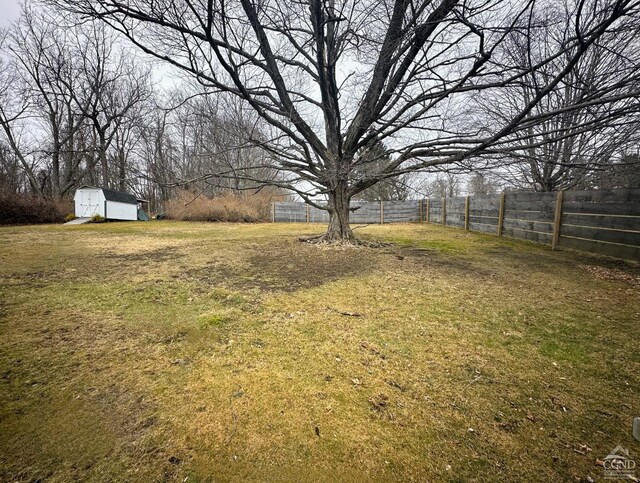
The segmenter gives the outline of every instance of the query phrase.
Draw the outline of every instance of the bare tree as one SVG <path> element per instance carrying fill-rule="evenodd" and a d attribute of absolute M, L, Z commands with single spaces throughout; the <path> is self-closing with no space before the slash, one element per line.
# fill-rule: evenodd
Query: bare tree
<path fill-rule="evenodd" d="M 467 180 L 467 191 L 470 196 L 484 196 L 493 194 L 499 191 L 499 185 L 494 177 L 489 173 L 475 173 Z"/>
<path fill-rule="evenodd" d="M 220 95 L 214 96 L 201 91 L 188 96 L 176 111 L 176 123 L 180 132 L 182 157 L 179 175 L 182 179 L 196 179 L 200 181 L 190 184 L 214 195 L 217 191 L 250 189 L 256 186 L 247 179 L 278 180 L 278 172 L 270 166 L 265 151 L 256 146 L 251 140 L 267 139 L 253 119 L 246 117 L 246 113 L 235 99 Z M 228 173 L 220 178 L 205 176 L 211 171 Z"/>
<path fill-rule="evenodd" d="M 267 166 L 289 173 L 283 182 L 246 177 L 257 184 L 267 182 L 293 190 L 308 203 L 325 208 L 314 201 L 320 195 L 327 196 L 330 221 L 324 241 L 353 240 L 349 224 L 350 198 L 384 179 L 427 168 L 461 163 L 484 154 L 499 153 L 514 149 L 505 143 L 510 135 L 527 136 L 525 129 L 560 113 L 558 109 L 536 113 L 536 108 L 563 80 L 598 40 L 638 13 L 638 0 L 577 0 L 571 11 L 571 36 L 531 64 L 513 63 L 503 49 L 504 38 L 543 3 L 524 2 L 515 13 L 510 2 L 495 0 L 475 4 L 453 0 L 401 0 L 389 1 L 351 0 L 311 0 L 303 2 L 284 2 L 277 0 L 140 0 L 132 3 L 115 0 L 49 0 L 63 9 L 107 23 L 144 51 L 186 72 L 212 91 L 234 95 L 266 125 L 268 137 L 250 140 L 269 154 Z M 459 121 L 476 95 L 519 83 L 529 72 L 547 70 L 534 96 L 506 119 L 487 130 L 460 129 Z M 388 144 L 391 160 L 377 172 L 355 176 L 358 151 L 369 144 L 374 137 Z M 596 99 L 595 93 L 561 109 L 566 113 Z M 221 171 L 210 176 L 239 175 Z"/>
<path fill-rule="evenodd" d="M 8 195 L 22 192 L 25 188 L 25 179 L 19 161 L 15 155 L 14 151 L 9 146 L 3 142 L 0 142 L 0 195 Z"/>
<path fill-rule="evenodd" d="M 125 138 L 130 142 L 133 128 L 139 121 L 141 114 L 140 110 L 151 94 L 150 71 L 148 67 L 141 68 L 139 60 L 129 50 L 117 48 L 117 42 L 112 33 L 107 31 L 104 25 L 92 23 L 86 26 L 78 41 L 77 55 L 81 60 L 81 68 L 78 72 L 85 96 L 74 95 L 77 106 L 84 116 L 90 123 L 96 134 L 96 144 L 95 149 L 102 176 L 102 185 L 125 189 L 126 156 L 127 147 L 122 144 Z M 115 154 L 116 170 L 111 169 L 108 155 L 115 138 L 120 141 Z M 84 101 L 88 94 L 90 101 Z"/>
<path fill-rule="evenodd" d="M 138 181 L 144 185 L 145 197 L 154 201 L 154 206 L 161 207 L 170 197 L 174 186 L 179 185 L 200 195 L 213 197 L 230 190 L 235 192 L 259 189 L 249 178 L 269 180 L 277 180 L 280 175 L 268 162 L 267 153 L 248 139 L 266 138 L 251 119 L 246 119 L 236 100 L 216 95 L 210 95 L 204 91 L 183 86 L 167 92 L 165 98 L 159 98 L 154 107 L 148 110 L 149 114 L 140 131 L 140 148 L 132 148 L 138 160 L 136 169 Z M 207 175 L 213 171 L 226 173 L 219 177 Z M 186 184 L 179 180 L 190 180 Z"/>
<path fill-rule="evenodd" d="M 114 132 L 112 143 L 113 147 L 108 166 L 114 168 L 109 170 L 118 177 L 114 184 L 119 191 L 130 191 L 137 183 L 136 176 L 131 172 L 135 171 L 134 162 L 135 152 L 139 145 L 141 138 L 141 134 L 143 127 L 143 118 L 148 118 L 149 112 L 144 110 L 143 105 L 138 105 L 136 110 L 131 109 L 127 116 L 124 116 L 118 120 L 117 127 Z"/>
<path fill-rule="evenodd" d="M 0 87 L 0 122 L 7 140 L 28 177 L 32 190 L 39 196 L 44 196 L 44 187 L 39 173 L 45 172 L 41 159 L 46 156 L 51 161 L 47 169 L 54 197 L 62 195 L 72 186 L 76 165 L 70 164 L 64 165 L 64 152 L 79 126 L 70 91 L 77 87 L 71 55 L 65 46 L 68 33 L 55 27 L 45 15 L 25 7 L 19 21 L 8 31 L 3 50 L 10 55 L 7 68 L 3 70 L 2 87 Z M 36 118 L 43 124 L 32 124 L 29 129 L 47 133 L 46 143 L 36 143 L 37 135 L 25 133 L 25 119 Z"/>
<path fill-rule="evenodd" d="M 424 194 L 426 198 L 439 198 L 456 197 L 462 195 L 462 179 L 460 174 L 449 172 L 442 172 L 429 176 L 420 183 L 419 191 Z"/>
<path fill-rule="evenodd" d="M 607 167 L 602 167 L 594 172 L 590 180 L 590 185 L 599 188 L 640 188 L 640 152 L 636 146 L 636 153 L 626 153 L 618 160 L 612 161 Z"/>
<path fill-rule="evenodd" d="M 589 178 L 595 171 L 610 166 L 612 159 L 622 154 L 640 125 L 640 43 L 637 20 L 631 19 L 618 25 L 601 36 L 573 65 L 566 75 L 532 111 L 533 115 L 543 118 L 542 122 L 529 125 L 523 132 L 510 137 L 514 150 L 498 157 L 500 163 L 504 166 L 511 184 L 519 188 L 549 191 L 585 186 L 589 184 Z M 523 68 L 538 63 L 561 45 L 567 45 L 575 32 L 571 19 L 575 15 L 570 4 L 558 3 L 549 6 L 537 13 L 538 17 L 523 19 L 520 28 L 513 31 L 505 43 L 505 53 L 513 63 L 520 62 Z M 574 46 L 542 68 L 529 71 L 516 85 L 507 86 L 482 99 L 490 123 L 505 122 L 531 101 L 557 70 L 566 64 L 579 46 Z M 546 116 L 546 112 L 557 112 L 556 116 Z"/>
<path fill-rule="evenodd" d="M 169 200 L 172 194 L 172 186 L 176 184 L 177 177 L 188 161 L 184 147 L 187 144 L 185 140 L 188 131 L 185 127 L 184 119 L 178 114 L 183 101 L 181 92 L 169 91 L 164 99 L 157 92 L 153 99 L 153 105 L 150 109 L 140 130 L 140 135 L 135 157 L 137 164 L 134 170 L 138 178 L 138 188 L 142 197 L 150 201 L 150 211 L 160 212 L 164 210 L 165 202 Z M 177 105 L 171 102 L 176 98 L 180 100 Z"/>

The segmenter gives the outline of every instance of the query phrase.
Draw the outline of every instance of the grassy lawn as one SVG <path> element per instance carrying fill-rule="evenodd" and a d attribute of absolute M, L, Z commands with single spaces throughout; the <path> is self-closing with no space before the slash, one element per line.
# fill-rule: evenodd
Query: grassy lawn
<path fill-rule="evenodd" d="M 603 470 L 594 464 L 620 443 L 640 462 L 640 444 L 631 437 L 631 420 L 640 414 L 640 267 L 573 252 L 552 252 L 545 247 L 431 225 L 368 226 L 357 230 L 363 237 L 394 242 L 394 248 L 332 249 L 299 244 L 297 236 L 321 231 L 321 226 L 284 224 L 245 225 L 154 222 L 71 226 L 0 227 L 0 481 L 9 481 L 393 481 L 570 481 L 602 478 Z"/>

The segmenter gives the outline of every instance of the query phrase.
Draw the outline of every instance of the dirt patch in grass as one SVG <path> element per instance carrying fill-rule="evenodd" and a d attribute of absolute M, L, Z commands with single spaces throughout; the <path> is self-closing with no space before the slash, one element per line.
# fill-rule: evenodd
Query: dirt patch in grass
<path fill-rule="evenodd" d="M 435 249 L 428 249 L 417 247 L 403 247 L 391 253 L 398 259 L 408 258 L 424 269 L 433 269 L 448 272 L 457 276 L 486 278 L 495 276 L 497 272 L 474 259 L 459 255 L 445 254 Z"/>
<path fill-rule="evenodd" d="M 555 269 L 560 262 L 565 266 L 585 270 L 593 275 L 596 279 L 616 281 L 637 285 L 640 280 L 640 263 L 633 261 L 588 254 L 571 250 L 550 251 L 549 247 L 527 242 L 520 242 L 515 246 L 513 240 L 507 240 L 508 245 L 494 246 L 482 251 L 490 259 L 498 259 L 518 265 L 550 269 Z"/>
<path fill-rule="evenodd" d="M 285 244 L 274 247 L 266 253 L 257 253 L 250 257 L 249 261 L 255 274 L 264 277 L 269 281 L 265 286 L 277 290 L 292 291 L 304 288 L 310 288 L 344 278 L 365 275 L 376 269 L 379 255 L 375 249 L 365 248 L 358 248 L 346 250 L 336 249 L 320 249 L 302 244 Z"/>
<path fill-rule="evenodd" d="M 46 281 L 59 274 L 55 272 L 34 271 L 18 274 L 12 274 L 0 276 L 0 284 L 11 286 L 33 287 L 34 288 L 46 286 Z"/>
<path fill-rule="evenodd" d="M 108 252 L 96 259 L 100 263 L 107 262 L 111 264 L 113 262 L 129 262 L 133 263 L 144 262 L 155 263 L 153 262 L 175 261 L 184 256 L 184 254 L 179 247 L 173 246 L 163 246 L 165 247 L 131 252 L 119 253 L 120 252 L 112 253 Z"/>
<path fill-rule="evenodd" d="M 334 249 L 299 243 L 279 243 L 247 247 L 239 260 L 220 259 L 208 261 L 206 266 L 185 271 L 185 278 L 208 284 L 223 284 L 231 288 L 241 290 L 254 289 L 267 292 L 288 292 L 315 287 L 334 281 L 345 278 L 365 275 L 375 270 L 382 254 L 379 250 L 370 248 Z"/>

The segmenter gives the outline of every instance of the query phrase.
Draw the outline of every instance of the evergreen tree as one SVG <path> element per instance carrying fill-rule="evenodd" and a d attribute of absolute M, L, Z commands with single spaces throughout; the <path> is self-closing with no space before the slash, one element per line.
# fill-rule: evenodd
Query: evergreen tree
<path fill-rule="evenodd" d="M 360 150 L 355 160 L 355 165 L 354 174 L 358 177 L 363 176 L 370 177 L 375 179 L 390 162 L 391 158 L 387 148 L 381 140 L 375 138 L 368 146 Z M 397 177 L 383 179 L 377 183 L 365 189 L 353 197 L 355 200 L 368 201 L 379 201 L 406 200 L 409 196 L 409 189 L 406 176 L 401 176 Z"/>

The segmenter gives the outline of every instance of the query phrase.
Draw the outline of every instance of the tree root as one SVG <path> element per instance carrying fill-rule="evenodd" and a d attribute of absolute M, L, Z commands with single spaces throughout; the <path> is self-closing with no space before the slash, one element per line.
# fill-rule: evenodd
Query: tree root
<path fill-rule="evenodd" d="M 325 234 L 320 235 L 302 236 L 297 239 L 303 243 L 313 244 L 327 247 L 346 248 L 358 248 L 362 247 L 371 248 L 380 248 L 391 247 L 392 244 L 383 242 L 364 240 L 354 237 L 346 239 L 329 239 Z"/>

